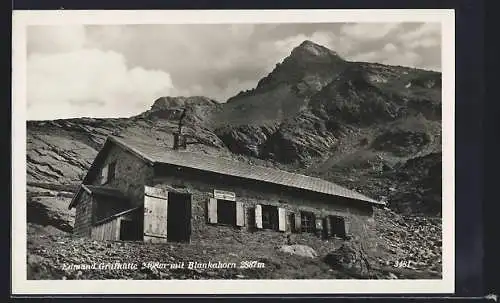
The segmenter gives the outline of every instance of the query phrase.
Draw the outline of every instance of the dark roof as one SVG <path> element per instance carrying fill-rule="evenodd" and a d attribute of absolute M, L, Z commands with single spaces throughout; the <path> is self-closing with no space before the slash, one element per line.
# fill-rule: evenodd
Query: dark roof
<path fill-rule="evenodd" d="M 143 207 L 141 206 L 138 207 L 130 208 L 126 210 L 120 211 L 110 216 L 100 220 L 92 225 L 96 226 L 99 225 L 100 225 L 113 219 L 135 211 L 137 211 Z"/>
<path fill-rule="evenodd" d="M 76 193 L 73 197 L 68 207 L 69 210 L 76 205 L 79 196 L 85 191 L 94 196 L 109 196 L 114 197 L 119 199 L 128 200 L 128 197 L 122 192 L 118 189 L 108 187 L 104 186 L 88 185 L 84 183 L 88 180 L 89 172 L 87 174 L 83 182 Z M 89 170 L 89 171 L 95 166 L 96 160 L 94 162 Z"/>
<path fill-rule="evenodd" d="M 82 187 L 90 193 L 90 194 L 100 196 L 109 196 L 121 199 L 128 199 L 128 198 L 123 192 L 118 189 L 105 186 L 101 186 L 91 185 L 82 184 Z"/>
<path fill-rule="evenodd" d="M 375 200 L 359 193 L 336 184 L 322 179 L 256 165 L 252 165 L 241 162 L 220 157 L 214 157 L 203 154 L 184 151 L 176 151 L 156 145 L 147 144 L 132 141 L 110 136 L 107 141 L 113 142 L 129 150 L 145 160 L 153 164 L 158 163 L 165 163 L 189 168 L 248 179 L 266 182 L 299 189 L 335 196 L 339 196 L 368 202 L 376 204 L 386 204 Z"/>

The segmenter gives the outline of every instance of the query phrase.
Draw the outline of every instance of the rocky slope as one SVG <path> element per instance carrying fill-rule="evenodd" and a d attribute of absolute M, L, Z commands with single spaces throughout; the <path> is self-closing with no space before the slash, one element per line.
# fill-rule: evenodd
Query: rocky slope
<path fill-rule="evenodd" d="M 53 228 L 43 229 L 37 224 L 28 223 L 27 261 L 28 279 L 213 279 L 437 279 L 441 277 L 440 243 L 435 243 L 432 235 L 440 231 L 440 225 L 432 220 L 412 219 L 405 219 L 387 210 L 376 210 L 376 218 L 382 217 L 391 219 L 378 227 L 382 235 L 378 243 L 380 248 L 376 254 L 368 253 L 359 242 L 337 240 L 323 241 L 313 237 L 295 240 L 290 243 L 284 238 L 282 243 L 265 240 L 269 232 L 264 232 L 242 239 L 229 239 L 222 237 L 218 243 L 206 242 L 187 244 L 176 243 L 160 244 L 150 244 L 139 242 L 111 241 L 90 241 L 86 239 L 77 238 Z M 238 268 L 220 269 L 188 268 L 188 262 L 201 262 L 199 263 L 214 262 L 236 263 Z M 97 270 L 81 266 L 115 264 L 134 264 L 138 267 L 122 270 Z M 164 264 L 179 264 L 184 262 L 184 268 L 168 268 Z M 251 261 L 254 267 L 243 268 L 239 266 L 243 262 Z M 402 260 L 408 263 L 403 267 L 398 265 Z M 70 267 L 66 265 L 75 265 L 81 268 Z M 153 265 L 160 262 L 163 266 Z"/>
<path fill-rule="evenodd" d="M 66 209 L 72 194 L 108 135 L 132 136 L 137 140 L 142 140 L 170 148 L 181 112 L 187 108 L 184 131 L 188 136 L 188 149 L 315 176 L 330 180 L 378 199 L 387 201 L 390 209 L 382 210 L 377 218 L 383 247 L 407 247 L 402 251 L 388 248 L 384 259 L 398 258 L 410 254 L 416 255 L 416 262 L 429 269 L 439 262 L 440 250 L 419 252 L 420 247 L 436 247 L 440 236 L 441 186 L 441 74 L 436 72 L 370 63 L 346 61 L 333 51 L 309 41 L 304 41 L 268 75 L 259 81 L 255 88 L 238 94 L 223 104 L 202 96 L 188 97 L 161 97 L 145 112 L 133 117 L 116 119 L 101 119 L 85 118 L 27 122 L 27 158 L 28 222 L 50 234 L 70 232 L 74 214 Z M 416 229 L 421 237 L 414 237 L 408 232 Z M 394 225 L 395 220 L 403 223 Z"/>

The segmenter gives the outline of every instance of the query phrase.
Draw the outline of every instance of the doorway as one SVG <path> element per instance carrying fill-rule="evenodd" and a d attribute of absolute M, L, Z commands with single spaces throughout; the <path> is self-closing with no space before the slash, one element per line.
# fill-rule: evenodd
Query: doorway
<path fill-rule="evenodd" d="M 130 220 L 122 219 L 120 222 L 120 240 L 125 241 L 136 241 L 140 239 L 141 234 L 140 225 L 138 221 L 136 220 Z"/>
<path fill-rule="evenodd" d="M 182 193 L 175 193 L 169 192 L 168 197 L 167 226 L 167 240 L 174 242 L 189 242 L 191 233 L 191 195 Z"/>

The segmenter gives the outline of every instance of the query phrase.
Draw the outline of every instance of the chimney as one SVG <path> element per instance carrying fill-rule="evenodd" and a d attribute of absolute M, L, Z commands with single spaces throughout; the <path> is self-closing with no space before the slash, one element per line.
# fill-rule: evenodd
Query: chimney
<path fill-rule="evenodd" d="M 176 132 L 172 135 L 174 136 L 173 144 L 173 148 L 174 150 L 185 149 L 186 147 L 186 141 L 184 136 L 178 132 Z"/>
<path fill-rule="evenodd" d="M 186 147 L 186 142 L 185 138 L 182 134 L 182 131 L 183 121 L 186 115 L 187 108 L 186 106 L 183 110 L 178 123 L 178 131 L 173 133 L 174 137 L 174 141 L 173 148 L 175 150 L 182 149 L 180 148 L 185 149 Z"/>

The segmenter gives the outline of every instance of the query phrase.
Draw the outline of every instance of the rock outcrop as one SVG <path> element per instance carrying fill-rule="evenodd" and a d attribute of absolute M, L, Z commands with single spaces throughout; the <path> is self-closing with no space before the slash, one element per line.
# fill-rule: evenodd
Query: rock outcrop
<path fill-rule="evenodd" d="M 295 244 L 296 245 L 285 245 L 279 248 L 279 251 L 284 253 L 289 254 L 295 255 L 308 258 L 314 258 L 318 257 L 318 255 L 314 249 L 308 246 Z"/>
<path fill-rule="evenodd" d="M 343 243 L 339 248 L 328 254 L 324 257 L 324 261 L 335 269 L 346 271 L 350 272 L 355 275 L 359 275 L 361 277 L 370 275 L 371 266 L 366 252 L 361 244 L 353 241 Z"/>

